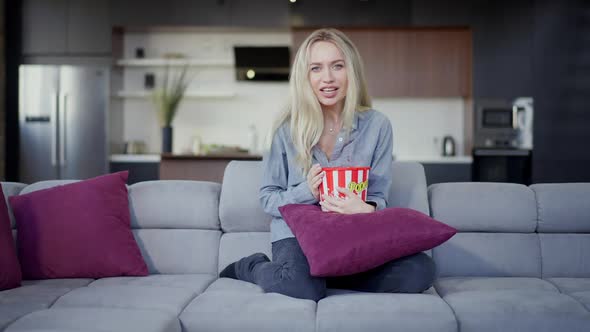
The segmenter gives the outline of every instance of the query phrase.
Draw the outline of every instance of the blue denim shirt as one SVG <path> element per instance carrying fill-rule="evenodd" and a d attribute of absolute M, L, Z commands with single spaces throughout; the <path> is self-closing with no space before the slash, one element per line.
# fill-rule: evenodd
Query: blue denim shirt
<path fill-rule="evenodd" d="M 323 167 L 356 166 L 370 166 L 367 201 L 375 202 L 377 211 L 386 207 L 392 174 L 393 133 L 391 124 L 388 118 L 376 110 L 369 110 L 364 112 L 355 112 L 352 129 L 347 139 L 344 129 L 338 136 L 330 161 L 317 145 L 312 148 L 312 164 L 318 163 Z M 264 211 L 273 217 L 271 224 L 271 242 L 295 236 L 283 219 L 278 209 L 281 206 L 289 204 L 318 204 L 307 184 L 306 177 L 296 160 L 297 152 L 291 140 L 289 123 L 284 123 L 274 135 L 270 150 L 263 158 L 263 175 L 259 198 Z"/>

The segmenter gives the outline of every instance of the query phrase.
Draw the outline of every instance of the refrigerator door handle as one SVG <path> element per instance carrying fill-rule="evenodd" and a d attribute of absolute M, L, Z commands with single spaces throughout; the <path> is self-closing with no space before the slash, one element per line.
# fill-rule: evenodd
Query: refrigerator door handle
<path fill-rule="evenodd" d="M 51 162 L 52 166 L 57 166 L 57 142 L 58 118 L 59 98 L 57 93 L 52 93 L 51 98 L 53 101 L 51 109 Z"/>
<path fill-rule="evenodd" d="M 67 137 L 66 130 L 67 109 L 68 101 L 68 94 L 62 94 L 62 101 L 60 111 L 60 151 L 59 150 L 60 156 L 60 166 L 65 167 L 67 163 L 66 152 Z"/>

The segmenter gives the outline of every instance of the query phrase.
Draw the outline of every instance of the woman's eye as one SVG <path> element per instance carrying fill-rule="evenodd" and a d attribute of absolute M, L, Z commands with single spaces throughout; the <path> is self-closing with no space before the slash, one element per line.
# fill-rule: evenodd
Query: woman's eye
<path fill-rule="evenodd" d="M 312 68 L 311 66 L 311 71 L 316 72 L 318 72 L 320 68 L 319 66 L 313 66 Z"/>
<path fill-rule="evenodd" d="M 333 67 L 338 70 L 343 68 L 344 66 L 341 64 L 335 64 Z"/>

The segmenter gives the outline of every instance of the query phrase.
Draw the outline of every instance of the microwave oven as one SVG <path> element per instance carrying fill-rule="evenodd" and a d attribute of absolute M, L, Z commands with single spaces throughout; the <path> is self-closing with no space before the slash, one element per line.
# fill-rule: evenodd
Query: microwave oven
<path fill-rule="evenodd" d="M 503 100 L 482 100 L 476 101 L 475 105 L 474 148 L 497 148 L 504 149 L 508 148 L 519 149 L 532 150 L 533 146 L 533 100 L 529 97 L 520 97 L 513 101 Z"/>

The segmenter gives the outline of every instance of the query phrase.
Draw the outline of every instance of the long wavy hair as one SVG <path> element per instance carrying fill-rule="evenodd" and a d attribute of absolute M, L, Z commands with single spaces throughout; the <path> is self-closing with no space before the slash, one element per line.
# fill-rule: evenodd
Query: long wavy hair
<path fill-rule="evenodd" d="M 343 126 L 346 136 L 350 133 L 355 111 L 362 112 L 371 108 L 371 102 L 367 89 L 361 57 L 357 49 L 350 39 L 341 31 L 334 29 L 320 29 L 311 33 L 302 43 L 295 56 L 289 81 L 289 96 L 286 108 L 276 121 L 272 131 L 271 138 L 283 123 L 290 120 L 290 131 L 292 140 L 297 152 L 297 161 L 305 176 L 311 167 L 312 157 L 311 148 L 318 143 L 324 128 L 324 120 L 320 103 L 316 97 L 309 80 L 310 51 L 313 44 L 319 41 L 332 42 L 343 54 L 347 73 L 348 85 L 342 114 Z"/>

